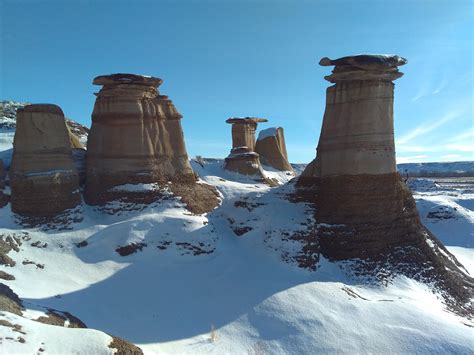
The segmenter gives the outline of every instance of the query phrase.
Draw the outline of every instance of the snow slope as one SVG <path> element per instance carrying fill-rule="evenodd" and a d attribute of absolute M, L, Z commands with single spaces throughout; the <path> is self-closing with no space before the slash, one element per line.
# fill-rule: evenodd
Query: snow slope
<path fill-rule="evenodd" d="M 209 215 L 192 216 L 177 199 L 171 199 L 110 215 L 105 213 L 125 206 L 112 205 L 102 209 L 83 205 L 77 213 L 84 219 L 73 224 L 71 231 L 29 229 L 18 226 L 8 206 L 0 211 L 0 235 L 28 233 L 19 251 L 8 254 L 18 263 L 15 267 L 0 266 L 0 270 L 13 274 L 17 280 L 5 281 L 24 301 L 27 317 L 35 319 L 48 307 L 72 313 L 93 329 L 66 329 L 42 324 L 4 312 L 0 313 L 0 319 L 9 319 L 23 326 L 25 343 L 9 340 L 10 328 L 0 326 L 0 336 L 6 353 L 29 353 L 40 345 L 46 354 L 73 353 L 110 353 L 108 333 L 131 341 L 150 354 L 263 354 L 370 353 L 472 353 L 474 334 L 472 323 L 446 311 L 439 299 L 423 284 L 401 277 L 386 287 L 364 284 L 347 276 L 340 265 L 322 260 L 316 272 L 298 268 L 295 263 L 301 247 L 298 242 L 283 238 L 314 223 L 310 205 L 289 202 L 287 196 L 294 188 L 293 182 L 272 188 L 236 174 L 223 171 L 221 160 L 212 160 L 201 166 L 193 161 L 193 167 L 203 181 L 218 187 L 223 203 Z M 417 189 L 416 198 L 424 223 L 442 239 L 474 275 L 472 247 L 473 203 L 472 185 L 444 187 L 429 181 L 419 180 L 411 185 Z M 456 207 L 456 218 L 427 217 L 431 210 L 444 207 L 452 211 Z M 142 250 L 127 256 L 120 256 L 115 249 L 132 243 L 142 246 Z M 144 190 L 147 186 L 125 186 L 130 191 Z M 41 269 L 33 264 L 21 264 L 26 260 L 45 266 Z M 40 248 L 30 245 L 38 241 L 47 247 Z M 289 176 L 280 174 L 280 181 L 289 180 Z"/>

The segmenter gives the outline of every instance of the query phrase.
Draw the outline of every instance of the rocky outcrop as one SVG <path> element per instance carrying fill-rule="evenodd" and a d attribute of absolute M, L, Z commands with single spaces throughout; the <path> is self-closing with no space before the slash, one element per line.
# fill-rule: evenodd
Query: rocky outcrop
<path fill-rule="evenodd" d="M 12 210 L 17 214 L 34 217 L 51 217 L 65 210 L 77 206 L 80 202 L 78 175 L 73 162 L 69 136 L 62 110 L 58 106 L 49 104 L 36 104 L 26 106 L 18 110 L 17 115 L 16 130 L 13 145 L 13 155 L 10 170 L 11 198 Z"/>
<path fill-rule="evenodd" d="M 267 122 L 267 119 L 250 117 L 243 118 L 229 118 L 226 122 L 232 125 L 232 147 L 230 155 L 225 160 L 224 168 L 227 170 L 236 172 L 245 175 L 257 176 L 261 178 L 265 178 L 260 162 L 259 154 L 255 152 L 256 139 L 255 138 L 256 127 L 259 122 Z"/>
<path fill-rule="evenodd" d="M 260 131 L 255 148 L 255 152 L 259 154 L 261 162 L 272 167 L 277 170 L 286 171 L 293 173 L 293 170 L 289 162 L 286 147 L 284 135 L 284 131 L 282 127 L 273 127 Z"/>
<path fill-rule="evenodd" d="M 131 194 L 116 187 L 128 184 L 144 184 L 157 183 L 162 187 L 168 186 L 172 191 L 177 189 L 179 184 L 193 186 L 195 190 L 204 189 L 200 197 L 212 201 L 211 205 L 216 206 L 218 202 L 217 193 L 213 188 L 203 184 L 196 184 L 196 177 L 189 162 L 180 121 L 182 117 L 168 97 L 160 94 L 157 88 L 162 82 L 160 78 L 129 74 L 115 74 L 96 77 L 92 83 L 103 86 L 97 95 L 92 117 L 92 125 L 88 140 L 86 166 L 85 200 L 88 204 L 100 205 L 112 200 L 120 199 L 122 195 L 126 197 Z M 187 196 L 182 196 L 184 201 Z"/>
<path fill-rule="evenodd" d="M 400 273 L 427 282 L 433 283 L 450 296 L 445 299 L 459 313 L 473 312 L 465 305 L 473 290 L 473 281 L 465 272 L 454 256 L 422 225 L 411 193 L 396 171 L 393 126 L 393 107 L 394 87 L 393 80 L 402 76 L 396 66 L 406 64 L 406 59 L 395 56 L 369 56 L 365 55 L 338 59 L 333 61 L 326 58 L 321 59 L 321 65 L 335 65 L 335 69 L 326 79 L 335 84 L 327 89 L 326 107 L 316 158 L 306 169 L 298 180 L 298 194 L 307 201 L 315 203 L 317 227 L 315 234 L 319 252 L 330 260 L 359 260 L 353 265 L 359 265 L 358 274 L 367 272 L 371 275 L 388 275 L 392 273 Z"/>

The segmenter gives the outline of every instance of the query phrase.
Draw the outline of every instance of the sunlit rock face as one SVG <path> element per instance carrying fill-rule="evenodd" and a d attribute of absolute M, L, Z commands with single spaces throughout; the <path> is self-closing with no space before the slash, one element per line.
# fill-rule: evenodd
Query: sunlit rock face
<path fill-rule="evenodd" d="M 163 82 L 159 78 L 128 74 L 115 74 L 96 77 L 93 82 L 96 85 L 102 85 L 102 89 L 98 92 L 92 116 L 92 125 L 88 139 L 86 169 L 86 178 L 85 199 L 88 204 L 100 204 L 110 199 L 109 190 L 115 186 L 125 184 L 158 182 L 163 183 L 170 181 L 195 183 L 195 176 L 189 162 L 180 121 L 182 117 L 168 97 L 159 94 L 157 87 Z"/>
<path fill-rule="evenodd" d="M 363 56 L 345 57 L 332 61 L 327 58 L 321 60 L 320 65 L 335 65 L 333 73 L 324 79 L 336 84 L 327 89 L 326 96 L 326 106 L 320 138 L 317 150 L 316 161 L 304 172 L 303 177 L 319 177 L 341 175 L 380 174 L 396 173 L 393 119 L 394 80 L 404 75 L 398 71 L 397 66 L 405 64 L 406 60 L 397 56 L 379 56 L 361 55 Z"/>
<path fill-rule="evenodd" d="M 473 280 L 464 274 L 459 263 L 447 250 L 421 223 L 412 194 L 396 171 L 393 129 L 393 116 L 394 80 L 402 76 L 397 67 L 406 64 L 406 60 L 397 56 L 362 55 L 331 60 L 327 58 L 321 59 L 320 65 L 335 65 L 334 71 L 325 79 L 335 84 L 327 89 L 326 107 L 316 158 L 306 169 L 298 181 L 298 194 L 305 200 L 315 204 L 315 217 L 318 224 L 314 234 L 318 252 L 332 260 L 350 259 L 363 262 L 355 264 L 361 274 L 376 275 L 380 271 L 383 278 L 398 273 L 434 284 L 445 292 L 458 312 L 464 313 L 469 311 L 464 307 L 473 290 Z"/>
<path fill-rule="evenodd" d="M 244 117 L 242 118 L 229 118 L 226 122 L 232 125 L 232 147 L 231 152 L 225 160 L 225 169 L 246 175 L 258 176 L 264 178 L 264 176 L 260 162 L 259 154 L 255 152 L 256 139 L 255 134 L 258 122 L 267 122 L 267 119 L 251 117 Z"/>
<path fill-rule="evenodd" d="M 13 145 L 13 155 L 10 169 L 11 199 L 12 210 L 16 213 L 24 216 L 41 217 L 53 216 L 67 209 L 77 206 L 80 202 L 78 175 L 72 157 L 70 138 L 63 112 L 58 106 L 49 104 L 34 104 L 18 109 L 17 114 L 16 130 Z"/>
<path fill-rule="evenodd" d="M 293 173 L 293 170 L 288 160 L 287 152 L 284 135 L 284 131 L 282 127 L 273 127 L 260 131 L 256 144 L 255 150 L 260 156 L 261 162 L 272 167 L 277 170 L 282 171 L 287 171 Z"/>

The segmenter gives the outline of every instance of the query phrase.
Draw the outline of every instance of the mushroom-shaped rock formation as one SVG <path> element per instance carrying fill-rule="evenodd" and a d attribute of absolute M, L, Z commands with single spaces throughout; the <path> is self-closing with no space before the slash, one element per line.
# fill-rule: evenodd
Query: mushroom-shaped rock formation
<path fill-rule="evenodd" d="M 182 116 L 167 96 L 160 95 L 157 88 L 162 82 L 160 78 L 131 74 L 115 74 L 96 77 L 92 84 L 103 86 L 97 95 L 92 117 L 92 125 L 88 138 L 86 169 L 85 199 L 88 204 L 96 205 L 120 198 L 120 185 L 157 183 L 162 186 L 166 184 L 173 188 L 185 184 L 190 185 L 183 190 L 194 193 L 205 185 L 196 183 L 196 177 L 191 167 L 186 150 L 180 120 Z M 217 199 L 214 192 L 207 199 L 212 199 L 215 207 Z M 182 196 L 184 202 L 187 196 Z"/>
<path fill-rule="evenodd" d="M 11 196 L 12 211 L 23 216 L 38 217 L 51 217 L 65 210 L 77 206 L 80 202 L 78 175 L 73 162 L 68 130 L 66 126 L 64 115 L 60 107 L 50 104 L 34 104 L 18 109 L 16 129 L 13 145 L 13 155 L 10 170 Z"/>
<path fill-rule="evenodd" d="M 284 131 L 282 127 L 272 127 L 259 132 L 258 138 L 256 143 L 255 150 L 260 156 L 261 162 L 272 167 L 277 170 L 293 172 L 292 166 L 289 162 L 286 147 L 284 135 Z"/>
<path fill-rule="evenodd" d="M 267 119 L 251 117 L 245 117 L 243 118 L 230 118 L 226 120 L 226 123 L 232 124 L 232 147 L 230 155 L 225 160 L 225 169 L 246 175 L 258 176 L 262 178 L 265 178 L 263 173 L 258 154 L 254 151 L 256 143 L 255 135 L 257 124 L 260 122 L 267 122 Z"/>
<path fill-rule="evenodd" d="M 431 280 L 455 299 L 460 312 L 464 312 L 463 305 L 473 290 L 473 280 L 464 274 L 459 263 L 435 237 L 422 225 L 411 193 L 396 171 L 393 124 L 393 110 L 394 84 L 390 81 L 401 76 L 396 66 L 405 64 L 406 60 L 397 56 L 376 56 L 364 55 L 333 60 L 323 59 L 322 65 L 335 65 L 333 73 L 325 78 L 335 84 L 327 89 L 326 108 L 316 158 L 306 169 L 298 181 L 299 195 L 316 204 L 316 219 L 319 226 L 316 231 L 320 252 L 326 257 L 333 260 L 354 259 L 365 260 L 364 270 L 386 267 L 411 277 L 415 275 L 426 280 Z"/>

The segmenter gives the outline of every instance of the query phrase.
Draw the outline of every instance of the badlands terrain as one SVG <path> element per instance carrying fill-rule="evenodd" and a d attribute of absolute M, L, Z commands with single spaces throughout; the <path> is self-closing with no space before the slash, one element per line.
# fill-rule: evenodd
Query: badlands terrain
<path fill-rule="evenodd" d="M 315 206 L 294 200 L 295 180 L 291 175 L 263 166 L 265 174 L 281 184 L 274 187 L 223 169 L 224 161 L 219 159 L 192 159 L 191 164 L 201 181 L 217 188 L 220 200 L 219 206 L 209 213 L 198 215 L 190 213 L 179 199 L 164 191 L 162 200 L 146 205 L 115 202 L 93 207 L 82 203 L 62 220 L 33 227 L 19 223 L 9 204 L 0 211 L 0 274 L 2 287 L 0 293 L 0 354 L 101 354 L 139 351 L 132 344 L 149 354 L 233 354 L 388 353 L 471 353 L 474 346 L 474 324 L 471 318 L 451 312 L 443 297 L 429 285 L 401 276 L 390 278 L 384 284 L 354 273 L 349 262 L 332 262 L 315 253 L 316 264 L 308 266 L 304 240 L 294 237 L 319 224 L 314 218 Z M 432 177 L 408 179 L 424 225 L 439 238 L 464 266 L 467 272 L 474 275 L 474 179 L 467 177 L 444 178 Z M 9 165 L 15 124 L 5 113 L 0 134 L 0 156 Z M 155 184 L 123 184 L 115 189 L 133 192 L 153 191 L 159 189 Z M 304 169 L 304 165 L 293 165 L 297 174 Z M 444 171 L 449 171 L 449 164 L 444 164 Z"/>

